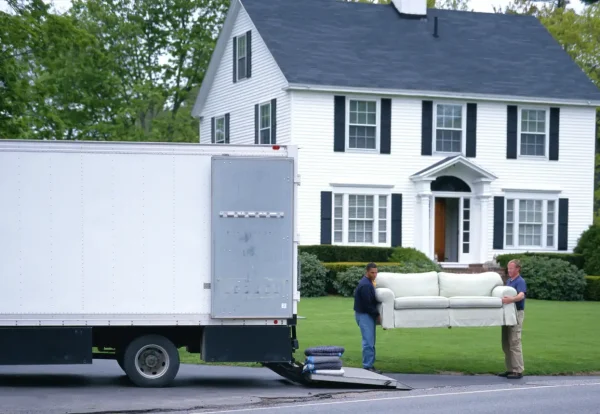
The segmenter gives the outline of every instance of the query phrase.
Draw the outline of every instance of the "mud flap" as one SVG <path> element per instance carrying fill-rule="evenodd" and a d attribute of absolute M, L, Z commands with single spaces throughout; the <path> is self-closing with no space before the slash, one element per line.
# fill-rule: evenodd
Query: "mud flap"
<path fill-rule="evenodd" d="M 364 388 L 404 390 L 412 390 L 412 387 L 401 383 L 390 377 L 374 373 L 363 369 L 347 367 L 343 368 L 344 372 L 343 376 L 326 375 L 315 373 L 303 373 L 303 365 L 297 361 L 293 363 L 272 363 L 263 365 L 279 375 L 293 382 L 306 386 L 332 388 Z"/>

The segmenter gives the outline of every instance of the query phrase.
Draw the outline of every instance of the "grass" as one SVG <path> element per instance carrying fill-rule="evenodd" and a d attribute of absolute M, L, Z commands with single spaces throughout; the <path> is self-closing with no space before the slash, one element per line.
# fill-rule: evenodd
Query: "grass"
<path fill-rule="evenodd" d="M 411 373 L 445 373 L 486 374 L 504 371 L 504 358 L 501 347 L 501 327 L 439 329 L 435 328 L 382 330 L 378 325 L 376 346 L 377 358 L 376 366 L 386 372 Z M 600 302 L 573 302 L 539 301 L 527 299 L 523 335 L 523 346 L 525 370 L 528 375 L 568 375 L 600 373 L 600 359 L 598 355 L 600 344 Z M 352 299 L 332 296 L 320 298 L 304 298 L 299 305 L 299 315 L 307 318 L 298 321 L 298 335 L 301 349 L 294 354 L 299 361 L 304 358 L 304 348 L 320 345 L 333 345 L 345 347 L 346 351 L 343 357 L 345 366 L 361 367 L 361 336 L 354 319 Z M 199 357 L 181 350 L 182 362 L 199 363 Z M 256 364 L 234 364 L 246 366 L 256 366 Z"/>

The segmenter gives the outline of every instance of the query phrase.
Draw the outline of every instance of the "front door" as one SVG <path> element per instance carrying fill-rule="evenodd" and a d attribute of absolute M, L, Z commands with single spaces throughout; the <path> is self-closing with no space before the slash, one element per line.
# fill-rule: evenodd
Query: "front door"
<path fill-rule="evenodd" d="M 445 219 L 446 217 L 445 200 L 440 198 L 435 198 L 434 237 L 434 253 L 437 257 L 437 261 L 441 262 L 445 262 L 445 241 L 446 239 L 445 234 L 446 224 Z"/>

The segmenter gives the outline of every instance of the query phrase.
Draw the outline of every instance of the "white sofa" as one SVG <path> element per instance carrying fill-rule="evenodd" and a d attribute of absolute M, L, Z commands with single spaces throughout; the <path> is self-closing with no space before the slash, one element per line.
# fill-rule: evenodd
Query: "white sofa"
<path fill-rule="evenodd" d="M 516 304 L 503 304 L 500 298 L 517 294 L 515 289 L 504 285 L 499 273 L 489 272 L 474 274 L 463 274 L 439 272 L 432 272 L 405 274 L 380 272 L 376 280 L 376 297 L 379 303 L 378 308 L 382 318 L 381 324 L 384 329 L 401 328 L 458 327 L 478 327 L 512 325 L 517 325 Z"/>

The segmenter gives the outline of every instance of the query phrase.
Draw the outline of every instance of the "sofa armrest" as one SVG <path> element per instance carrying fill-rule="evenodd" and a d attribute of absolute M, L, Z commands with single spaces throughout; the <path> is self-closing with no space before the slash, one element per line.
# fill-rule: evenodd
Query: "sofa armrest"
<path fill-rule="evenodd" d="M 506 296 L 515 296 L 517 295 L 517 291 L 512 287 L 508 286 L 496 286 L 492 291 L 492 296 L 502 298 Z"/>
<path fill-rule="evenodd" d="M 379 303 L 377 306 L 379 311 L 381 315 L 381 324 L 384 329 L 390 329 L 394 328 L 394 302 L 395 298 L 394 294 L 392 290 L 388 288 L 376 288 L 376 299 Z"/>

